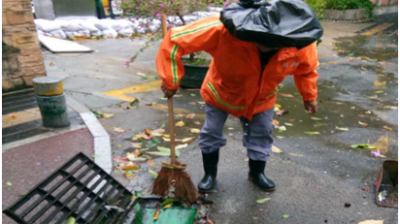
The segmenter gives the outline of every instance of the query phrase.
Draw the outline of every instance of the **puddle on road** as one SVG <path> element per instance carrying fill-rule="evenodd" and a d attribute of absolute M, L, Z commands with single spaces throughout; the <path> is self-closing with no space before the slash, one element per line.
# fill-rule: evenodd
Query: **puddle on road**
<path fill-rule="evenodd" d="M 335 45 L 335 49 L 340 56 L 359 57 L 367 57 L 373 60 L 375 59 L 379 61 L 388 60 L 393 58 L 398 57 L 398 42 L 397 35 L 387 36 L 389 35 L 367 36 L 357 35 L 359 36 L 347 37 L 341 37 L 336 39 Z"/>

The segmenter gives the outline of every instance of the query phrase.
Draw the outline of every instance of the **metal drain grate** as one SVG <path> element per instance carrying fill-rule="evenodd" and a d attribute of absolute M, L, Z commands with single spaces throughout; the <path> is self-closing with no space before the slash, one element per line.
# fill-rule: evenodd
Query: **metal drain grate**
<path fill-rule="evenodd" d="M 97 224 L 122 223 L 128 213 L 133 207 L 133 203 L 131 199 L 133 194 L 104 171 L 98 166 L 88 157 L 81 152 L 51 175 L 22 198 L 3 212 L 20 224 L 46 224 L 50 223 L 59 224 L 64 224 L 69 217 L 74 217 L 77 224 Z M 122 209 L 115 209 L 114 205 Z"/>

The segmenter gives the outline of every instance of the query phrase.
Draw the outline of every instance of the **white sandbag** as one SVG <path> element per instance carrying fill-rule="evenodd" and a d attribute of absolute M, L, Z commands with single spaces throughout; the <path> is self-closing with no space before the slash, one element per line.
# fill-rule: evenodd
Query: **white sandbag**
<path fill-rule="evenodd" d="M 92 21 L 85 20 L 81 20 L 80 22 L 79 20 L 79 25 L 85 30 L 89 30 L 91 32 L 95 32 L 99 30 L 93 23 Z"/>
<path fill-rule="evenodd" d="M 68 20 L 70 21 L 66 21 L 68 22 L 64 24 L 61 28 L 65 31 L 69 31 L 71 32 L 76 31 L 83 30 L 82 26 L 78 23 L 81 21 L 77 20 Z"/>
<path fill-rule="evenodd" d="M 90 32 L 91 36 L 94 37 L 98 37 L 102 36 L 102 31 L 100 30 L 96 30 L 98 31 L 94 31 Z"/>
<path fill-rule="evenodd" d="M 91 37 L 91 34 L 89 30 L 81 30 L 76 32 L 79 33 L 81 37 L 83 37 L 87 38 Z"/>
<path fill-rule="evenodd" d="M 56 37 L 62 39 L 66 39 L 67 37 L 63 30 L 59 29 L 61 30 L 56 30 L 49 32 L 52 37 Z"/>
<path fill-rule="evenodd" d="M 43 31 L 48 32 L 55 30 L 59 30 L 61 28 L 58 23 L 55 23 L 52 21 L 42 19 L 38 19 L 34 21 L 37 28 Z"/>
<path fill-rule="evenodd" d="M 129 27 L 129 28 L 119 30 L 118 33 L 120 35 L 125 36 L 123 37 L 128 37 L 132 35 L 134 32 L 133 28 Z"/>
<path fill-rule="evenodd" d="M 122 30 L 127 28 L 132 27 L 132 23 L 130 21 L 124 20 L 112 20 L 114 21 L 110 23 L 112 28 L 117 31 Z"/>
<path fill-rule="evenodd" d="M 111 29 L 107 30 L 103 30 L 102 32 L 102 35 L 107 37 L 110 38 L 115 38 L 119 35 L 118 34 L 115 30 Z"/>
<path fill-rule="evenodd" d="M 111 30 L 112 28 L 110 23 L 109 20 L 103 19 L 104 20 L 100 20 L 94 21 L 94 26 L 100 30 L 104 31 L 105 30 Z"/>

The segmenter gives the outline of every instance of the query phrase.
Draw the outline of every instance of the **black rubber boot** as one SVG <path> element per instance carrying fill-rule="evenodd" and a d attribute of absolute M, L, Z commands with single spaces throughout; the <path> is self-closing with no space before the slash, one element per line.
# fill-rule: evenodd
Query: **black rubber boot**
<path fill-rule="evenodd" d="M 206 193 L 211 191 L 214 187 L 216 182 L 217 170 L 217 166 L 219 158 L 219 150 L 217 150 L 213 152 L 208 154 L 202 153 L 203 163 L 204 170 L 205 174 L 201 181 L 199 182 L 198 187 L 199 192 L 201 192 Z"/>
<path fill-rule="evenodd" d="M 257 161 L 249 159 L 249 166 L 250 170 L 249 175 L 249 180 L 253 181 L 256 185 L 264 191 L 268 191 L 268 192 L 276 190 L 275 189 L 275 183 L 271 180 L 265 176 L 264 171 L 266 165 L 266 161 Z"/>

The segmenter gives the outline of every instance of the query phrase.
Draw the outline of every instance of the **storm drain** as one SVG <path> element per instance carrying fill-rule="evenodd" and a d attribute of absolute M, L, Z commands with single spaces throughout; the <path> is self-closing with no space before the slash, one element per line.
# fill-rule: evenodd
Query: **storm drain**
<path fill-rule="evenodd" d="M 97 224 L 122 223 L 135 204 L 132 200 L 133 194 L 120 184 L 107 173 L 98 166 L 88 157 L 81 152 L 42 182 L 35 187 L 22 198 L 3 212 L 20 224 L 64 224 L 68 218 L 73 217 L 76 224 Z"/>

